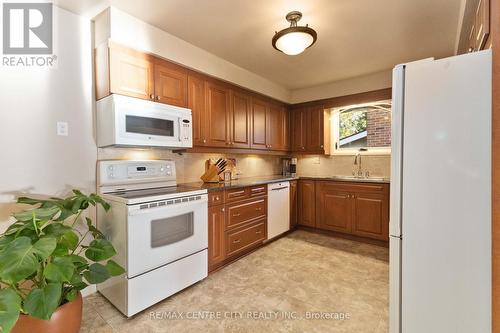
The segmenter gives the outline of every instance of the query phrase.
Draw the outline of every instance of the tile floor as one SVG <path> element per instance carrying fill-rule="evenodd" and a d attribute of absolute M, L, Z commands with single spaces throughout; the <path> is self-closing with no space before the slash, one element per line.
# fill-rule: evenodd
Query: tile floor
<path fill-rule="evenodd" d="M 211 275 L 207 279 L 128 319 L 122 315 L 105 299 L 97 293 L 85 298 L 82 333 L 113 332 L 271 332 L 341 332 L 388 333 L 388 249 L 303 231 L 297 231 L 266 246 Z M 321 314 L 324 319 L 310 318 Z M 194 318 L 204 316 L 208 318 Z"/>

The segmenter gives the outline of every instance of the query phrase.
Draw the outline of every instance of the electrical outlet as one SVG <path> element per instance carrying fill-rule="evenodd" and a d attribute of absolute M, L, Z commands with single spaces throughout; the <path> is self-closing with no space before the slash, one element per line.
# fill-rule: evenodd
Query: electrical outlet
<path fill-rule="evenodd" d="M 68 122 L 57 122 L 57 135 L 60 136 L 68 136 L 69 133 Z"/>

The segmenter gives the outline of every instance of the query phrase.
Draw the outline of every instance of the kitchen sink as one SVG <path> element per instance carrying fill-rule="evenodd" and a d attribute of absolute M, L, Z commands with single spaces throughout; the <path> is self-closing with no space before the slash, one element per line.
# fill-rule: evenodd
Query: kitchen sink
<path fill-rule="evenodd" d="M 330 178 L 335 179 L 344 180 L 363 181 L 375 181 L 373 182 L 380 181 L 385 181 L 389 180 L 387 178 L 379 177 L 366 177 L 348 176 L 333 176 Z"/>

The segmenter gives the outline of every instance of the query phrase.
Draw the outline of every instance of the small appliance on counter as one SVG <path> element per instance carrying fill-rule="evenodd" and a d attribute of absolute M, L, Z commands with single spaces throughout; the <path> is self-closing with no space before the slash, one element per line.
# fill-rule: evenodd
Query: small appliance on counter
<path fill-rule="evenodd" d="M 146 161 L 98 161 L 98 189 L 103 198 L 111 204 L 111 209 L 107 212 L 100 208 L 97 212 L 97 223 L 107 239 L 111 241 L 117 252 L 115 260 L 126 269 L 124 276 L 118 276 L 97 285 L 97 290 L 125 315 L 129 317 L 207 277 L 208 271 L 208 195 L 206 190 L 177 186 L 175 165 L 173 161 L 165 160 L 150 160 Z"/>
<path fill-rule="evenodd" d="M 296 177 L 297 173 L 296 174 L 297 158 L 283 158 L 282 160 L 283 164 L 282 171 L 282 175 L 286 177 Z"/>

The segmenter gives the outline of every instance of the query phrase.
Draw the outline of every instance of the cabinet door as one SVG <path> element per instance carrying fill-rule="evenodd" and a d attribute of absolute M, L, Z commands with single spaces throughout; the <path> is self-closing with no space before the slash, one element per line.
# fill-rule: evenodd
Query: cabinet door
<path fill-rule="evenodd" d="M 193 141 L 193 146 L 204 146 L 206 143 L 206 127 L 205 114 L 206 110 L 205 85 L 205 81 L 201 78 L 195 76 L 189 75 L 188 80 L 188 108 L 192 109 Z"/>
<path fill-rule="evenodd" d="M 484 47 L 490 31 L 490 27 L 489 16 L 490 18 L 489 0 L 479 0 L 478 5 L 476 11 L 474 23 L 474 49 L 477 51 L 482 50 Z"/>
<path fill-rule="evenodd" d="M 354 215 L 352 233 L 356 235 L 387 241 L 389 240 L 389 202 L 387 194 L 367 193 L 356 193 L 353 199 L 354 211 Z"/>
<path fill-rule="evenodd" d="M 153 99 L 154 95 L 154 62 L 152 57 L 134 50 L 122 48 L 117 46 L 110 48 L 110 92 L 123 95 L 144 99 Z"/>
<path fill-rule="evenodd" d="M 298 207 L 297 186 L 297 181 L 290 181 L 290 229 L 296 228 L 298 216 Z"/>
<path fill-rule="evenodd" d="M 230 119 L 231 123 L 231 148 L 250 148 L 250 118 L 251 112 L 250 97 L 246 94 L 237 92 L 233 92 L 231 100 L 231 115 Z"/>
<path fill-rule="evenodd" d="M 291 112 L 291 121 L 292 125 L 291 136 L 291 145 L 292 151 L 297 152 L 301 152 L 305 151 L 306 139 L 306 109 L 297 109 L 292 111 Z"/>
<path fill-rule="evenodd" d="M 206 117 L 205 119 L 207 127 L 207 146 L 220 147 L 230 147 L 230 90 L 224 86 L 211 82 L 207 82 L 206 87 Z"/>
<path fill-rule="evenodd" d="M 306 151 L 313 152 L 321 152 L 324 148 L 324 111 L 322 106 L 309 109 L 306 124 L 307 133 L 306 138 Z"/>
<path fill-rule="evenodd" d="M 352 217 L 353 212 L 352 207 L 352 194 L 346 191 L 336 189 L 335 186 L 327 182 L 317 182 L 316 193 L 316 202 L 317 228 L 346 233 L 351 233 Z"/>
<path fill-rule="evenodd" d="M 316 221 L 315 214 L 316 216 L 315 197 L 315 180 L 299 180 L 298 185 L 298 196 L 299 210 L 298 208 L 299 215 L 298 224 L 311 227 L 316 227 Z"/>
<path fill-rule="evenodd" d="M 267 121 L 268 106 L 266 102 L 256 99 L 252 99 L 252 127 L 251 144 L 251 148 L 256 149 L 267 149 L 268 144 L 267 133 L 268 133 L 267 129 L 268 119 Z"/>
<path fill-rule="evenodd" d="M 209 270 L 212 270 L 214 266 L 221 262 L 225 259 L 225 251 L 224 247 L 225 242 L 224 237 L 224 219 L 225 214 L 223 205 L 217 205 L 219 206 L 210 207 L 208 210 L 208 219 L 209 217 L 208 226 L 208 262 Z"/>
<path fill-rule="evenodd" d="M 287 136 L 286 132 L 287 128 L 287 121 L 286 109 L 282 106 L 278 106 L 272 105 L 269 107 L 268 118 L 268 148 L 272 150 L 276 150 L 285 151 L 288 149 L 287 140 Z"/>
<path fill-rule="evenodd" d="M 180 67 L 169 63 L 163 60 L 157 59 L 154 66 L 155 99 L 157 101 L 162 103 L 185 107 L 187 106 L 187 71 Z"/>

